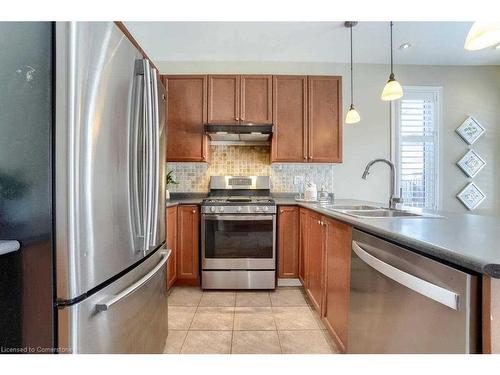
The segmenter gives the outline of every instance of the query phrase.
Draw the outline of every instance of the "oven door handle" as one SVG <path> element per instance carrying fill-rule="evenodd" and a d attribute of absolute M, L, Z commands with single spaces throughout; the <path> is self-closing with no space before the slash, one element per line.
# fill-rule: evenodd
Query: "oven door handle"
<path fill-rule="evenodd" d="M 251 221 L 249 220 L 258 221 L 271 221 L 274 219 L 274 215 L 207 215 L 203 214 L 203 219 L 208 220 L 212 220 L 216 221 L 220 220 L 243 221 Z"/>

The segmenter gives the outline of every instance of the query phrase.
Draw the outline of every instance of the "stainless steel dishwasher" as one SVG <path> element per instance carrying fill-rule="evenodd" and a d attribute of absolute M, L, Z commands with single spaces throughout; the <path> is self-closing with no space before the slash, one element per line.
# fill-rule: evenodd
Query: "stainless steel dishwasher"
<path fill-rule="evenodd" d="M 428 258 L 361 231 L 353 230 L 347 353 L 473 353 L 480 351 L 479 332 L 478 295 L 479 291 L 477 277 Z"/>

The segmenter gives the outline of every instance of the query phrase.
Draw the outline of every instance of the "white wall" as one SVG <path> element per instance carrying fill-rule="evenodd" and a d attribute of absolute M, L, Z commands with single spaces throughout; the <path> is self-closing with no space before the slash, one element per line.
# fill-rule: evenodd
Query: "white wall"
<path fill-rule="evenodd" d="M 450 211 L 468 212 L 455 196 L 466 184 L 468 180 L 454 163 L 466 152 L 467 146 L 455 133 L 455 129 L 471 114 L 488 130 L 474 146 L 488 165 L 473 179 L 488 197 L 474 213 L 500 216 L 500 129 L 500 66 L 432 66 L 400 65 L 395 68 L 396 78 L 404 85 L 418 85 L 441 86 L 443 90 L 443 122 L 441 132 L 442 209 Z M 376 165 L 367 181 L 360 179 L 365 165 L 370 160 L 377 157 L 390 158 L 390 105 L 380 100 L 380 93 L 388 77 L 388 66 L 376 64 L 356 64 L 355 69 L 355 104 L 363 119 L 358 124 L 344 126 L 344 163 L 334 166 L 333 185 L 337 197 L 363 199 L 384 202 L 389 198 L 389 181 L 388 168 L 384 165 Z M 349 102 L 349 64 L 317 63 L 261 62 L 173 62 L 159 61 L 157 64 L 162 74 L 236 73 L 299 74 L 327 74 L 343 76 L 344 111 Z"/>

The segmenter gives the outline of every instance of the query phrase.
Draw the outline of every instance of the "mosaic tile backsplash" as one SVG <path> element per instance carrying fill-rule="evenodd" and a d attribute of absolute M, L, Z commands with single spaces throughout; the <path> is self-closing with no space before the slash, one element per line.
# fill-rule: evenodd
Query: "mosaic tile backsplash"
<path fill-rule="evenodd" d="M 306 181 L 311 180 L 318 185 L 318 189 L 323 185 L 327 191 L 332 191 L 333 179 L 333 167 L 329 164 L 270 164 L 270 150 L 268 146 L 215 146 L 211 145 L 208 163 L 189 163 L 169 162 L 166 166 L 167 171 L 173 170 L 175 179 L 179 184 L 169 186 L 170 192 L 208 192 L 210 175 L 271 175 L 272 192 L 299 192 L 304 188 L 299 181 L 294 181 L 296 176 L 302 177 Z"/>

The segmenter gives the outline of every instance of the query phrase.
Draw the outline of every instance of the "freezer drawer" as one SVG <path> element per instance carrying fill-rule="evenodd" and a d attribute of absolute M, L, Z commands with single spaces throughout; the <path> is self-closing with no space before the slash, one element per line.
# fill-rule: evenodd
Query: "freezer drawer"
<path fill-rule="evenodd" d="M 479 331 L 477 299 L 478 292 L 477 277 L 461 271 L 365 233 L 353 230 L 349 319 L 347 351 L 353 353 L 471 353 L 479 351 Z"/>
<path fill-rule="evenodd" d="M 59 334 L 59 341 L 58 345 L 64 351 L 67 347 L 71 353 L 159 353 L 163 352 L 168 331 L 168 315 L 166 281 L 166 261 L 170 254 L 170 250 L 159 249 L 141 264 L 108 286 L 79 303 L 59 310 L 58 316 Z"/>

